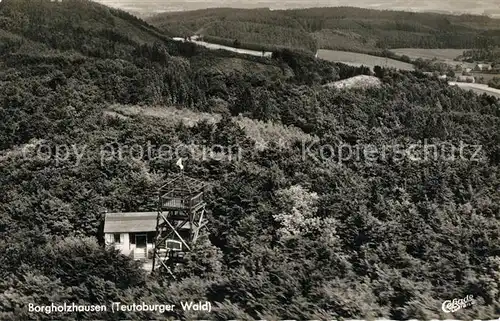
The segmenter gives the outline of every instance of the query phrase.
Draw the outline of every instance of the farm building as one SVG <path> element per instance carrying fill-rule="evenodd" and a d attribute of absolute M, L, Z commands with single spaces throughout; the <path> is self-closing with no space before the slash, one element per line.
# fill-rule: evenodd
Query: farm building
<path fill-rule="evenodd" d="M 156 234 L 157 218 L 158 212 L 127 212 L 125 213 L 106 213 L 104 224 L 104 236 L 106 245 L 115 247 L 123 254 L 138 260 L 148 258 L 148 253 L 154 249 Z M 172 248 L 181 249 L 182 243 L 174 237 L 166 241 L 166 248 Z M 180 233 L 189 231 L 189 223 L 183 225 Z"/>
<path fill-rule="evenodd" d="M 492 66 L 489 64 L 477 64 L 474 69 L 476 71 L 488 71 L 492 70 Z"/>

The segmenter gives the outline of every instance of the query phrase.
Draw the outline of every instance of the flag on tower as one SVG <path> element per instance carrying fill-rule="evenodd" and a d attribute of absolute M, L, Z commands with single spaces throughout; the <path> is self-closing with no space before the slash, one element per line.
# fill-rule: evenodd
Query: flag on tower
<path fill-rule="evenodd" d="M 180 159 L 176 162 L 177 167 L 178 165 L 181 170 L 181 172 L 184 168 L 183 164 L 182 163 L 182 158 L 178 158 Z"/>

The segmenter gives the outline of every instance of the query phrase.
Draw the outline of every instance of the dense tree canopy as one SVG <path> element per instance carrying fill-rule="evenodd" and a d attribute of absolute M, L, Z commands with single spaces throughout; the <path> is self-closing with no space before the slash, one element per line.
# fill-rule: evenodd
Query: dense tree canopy
<path fill-rule="evenodd" d="M 398 319 L 422 318 L 493 319 L 500 311 L 500 102 L 494 97 L 464 91 L 418 73 L 377 68 L 381 87 L 336 89 L 325 84 L 356 75 L 369 74 L 369 70 L 331 63 L 289 50 L 276 51 L 271 59 L 242 56 L 171 41 L 147 24 L 124 13 L 86 1 L 71 0 L 65 2 L 5 0 L 0 3 L 0 91 L 0 319 L 109 319 L 315 319 L 384 317 Z M 186 162 L 186 174 L 209 182 L 213 189 L 207 194 L 208 237 L 201 239 L 173 280 L 163 276 L 145 274 L 133 260 L 101 245 L 102 209 L 132 211 L 144 208 L 166 175 L 175 171 L 175 158 L 137 157 L 126 151 L 122 157 L 102 157 L 101 148 L 109 144 L 117 146 L 179 145 L 240 147 L 241 158 L 190 156 Z M 182 300 L 211 300 L 213 313 L 177 310 L 160 315 L 154 313 L 112 312 L 53 315 L 28 313 L 29 302 L 44 305 L 54 303 L 107 304 L 112 301 L 180 304 Z M 461 155 L 433 158 L 402 157 L 392 147 L 417 145 L 412 155 L 420 156 L 422 144 L 467 146 Z M 450 314 L 441 311 L 442 301 L 473 295 L 477 304 Z M 366 156 L 346 157 L 338 151 L 374 148 L 387 151 L 374 160 Z M 69 157 L 56 157 L 61 145 L 72 147 Z"/>

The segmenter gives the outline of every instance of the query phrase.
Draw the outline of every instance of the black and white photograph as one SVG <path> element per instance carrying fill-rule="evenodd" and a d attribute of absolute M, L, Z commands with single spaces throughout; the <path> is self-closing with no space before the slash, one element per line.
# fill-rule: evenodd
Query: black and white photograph
<path fill-rule="evenodd" d="M 144 320 L 187 321 L 263 320 L 268 321 L 386 321 L 397 320 L 500 321 L 500 0 L 43 0 L 0 0 L 0 321 Z"/>

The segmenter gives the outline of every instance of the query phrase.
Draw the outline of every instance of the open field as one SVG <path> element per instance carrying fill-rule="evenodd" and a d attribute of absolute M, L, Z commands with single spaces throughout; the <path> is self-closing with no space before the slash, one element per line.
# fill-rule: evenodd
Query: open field
<path fill-rule="evenodd" d="M 319 49 L 318 52 L 318 58 L 319 58 L 331 61 L 344 63 L 349 65 L 358 66 L 364 65 L 373 69 L 377 65 L 384 67 L 392 67 L 397 69 L 410 70 L 414 70 L 413 65 L 399 61 L 370 55 L 351 52 L 343 51 L 331 50 Z"/>
<path fill-rule="evenodd" d="M 454 86 L 455 85 L 465 90 L 471 90 L 477 93 L 478 94 L 482 94 L 484 93 L 500 98 L 500 89 L 497 89 L 486 86 L 488 85 L 473 83 L 452 82 L 449 82 L 449 86 L 450 85 Z"/>
<path fill-rule="evenodd" d="M 391 49 L 391 51 L 399 55 L 406 55 L 413 59 L 419 58 L 426 59 L 431 59 L 435 58 L 439 60 L 452 60 L 462 54 L 466 49 L 432 49 L 410 48 L 400 48 L 396 49 Z"/>
<path fill-rule="evenodd" d="M 453 66 L 460 64 L 463 68 L 474 68 L 475 64 L 473 63 L 454 61 L 455 58 L 463 54 L 466 49 L 433 49 L 411 48 L 399 48 L 397 49 L 391 49 L 391 51 L 399 55 L 405 55 L 409 57 L 414 60 L 419 58 L 424 59 L 437 59 L 437 60 Z"/>

